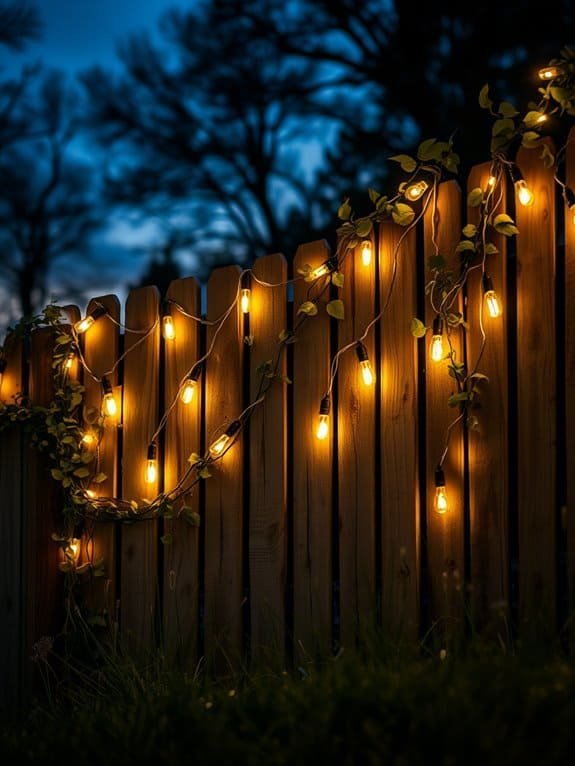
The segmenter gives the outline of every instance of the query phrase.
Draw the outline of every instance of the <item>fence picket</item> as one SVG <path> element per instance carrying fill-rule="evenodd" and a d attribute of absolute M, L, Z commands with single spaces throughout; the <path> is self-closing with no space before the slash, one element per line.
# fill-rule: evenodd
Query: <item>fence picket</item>
<path fill-rule="evenodd" d="M 158 484 L 148 485 L 145 481 L 145 471 L 147 448 L 158 422 L 159 346 L 160 333 L 158 320 L 159 296 L 156 288 L 144 287 L 133 290 L 128 296 L 126 306 L 126 320 L 125 350 L 130 350 L 125 359 L 122 398 L 123 449 L 122 462 L 122 480 L 123 496 L 140 504 L 145 499 L 153 499 L 159 489 Z M 154 642 L 158 591 L 158 548 L 157 521 L 152 520 L 123 526 L 121 530 L 121 583 L 120 622 L 128 642 L 147 647 Z"/>
<path fill-rule="evenodd" d="M 572 210 L 565 208 L 565 279 L 564 294 L 566 310 L 565 315 L 565 389 L 566 411 L 566 487 L 567 495 L 566 506 L 563 512 L 562 524 L 565 531 L 567 547 L 567 610 L 569 615 L 575 614 L 575 313 L 572 308 L 575 297 L 575 223 Z M 566 153 L 566 182 L 569 188 L 575 189 L 575 128 L 571 128 Z M 575 628 L 571 623 L 569 631 L 570 648 L 575 651 Z"/>

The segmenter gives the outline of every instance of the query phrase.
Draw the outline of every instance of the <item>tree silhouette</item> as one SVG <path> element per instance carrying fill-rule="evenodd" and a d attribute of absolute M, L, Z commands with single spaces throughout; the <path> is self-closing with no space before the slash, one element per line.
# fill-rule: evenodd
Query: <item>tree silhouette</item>
<path fill-rule="evenodd" d="M 42 21 L 36 5 L 24 0 L 3 0 L 0 4 L 0 46 L 4 46 L 20 52 L 28 41 L 39 37 L 42 29 Z"/>

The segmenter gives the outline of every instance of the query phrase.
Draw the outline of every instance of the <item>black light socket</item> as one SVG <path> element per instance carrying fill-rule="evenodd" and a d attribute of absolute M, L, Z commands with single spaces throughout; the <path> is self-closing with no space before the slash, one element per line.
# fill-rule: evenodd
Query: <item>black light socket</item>
<path fill-rule="evenodd" d="M 363 362 L 368 361 L 369 358 L 367 350 L 364 344 L 360 340 L 356 346 L 356 352 L 359 363 Z"/>
<path fill-rule="evenodd" d="M 325 396 L 321 399 L 319 414 L 322 415 L 328 415 L 330 411 L 330 398 L 329 394 Z"/>
<path fill-rule="evenodd" d="M 441 466 L 437 466 L 435 470 L 434 479 L 435 477 L 435 487 L 445 487 L 445 477 L 444 472 Z"/>
<path fill-rule="evenodd" d="M 443 335 L 443 321 L 441 316 L 437 315 L 433 321 L 432 332 L 433 335 Z"/>

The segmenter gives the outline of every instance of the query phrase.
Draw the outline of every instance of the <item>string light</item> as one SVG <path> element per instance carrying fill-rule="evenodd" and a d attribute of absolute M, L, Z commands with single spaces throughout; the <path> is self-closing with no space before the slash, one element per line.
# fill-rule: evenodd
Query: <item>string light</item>
<path fill-rule="evenodd" d="M 233 420 L 224 433 L 213 442 L 209 449 L 209 453 L 212 458 L 216 458 L 222 455 L 231 440 L 238 432 L 241 426 L 241 420 Z"/>
<path fill-rule="evenodd" d="M 538 75 L 541 80 L 548 81 L 556 78 L 563 74 L 563 68 L 556 66 L 547 66 L 539 70 Z"/>
<path fill-rule="evenodd" d="M 111 417 L 115 417 L 117 414 L 117 405 L 110 382 L 106 376 L 104 376 L 101 381 L 103 392 L 102 410 L 104 415 Z"/>
<path fill-rule="evenodd" d="M 67 562 L 76 564 L 78 561 L 80 553 L 80 539 L 74 537 L 67 539 L 64 549 L 64 557 Z"/>
<path fill-rule="evenodd" d="M 573 216 L 573 222 L 575 225 L 575 193 L 570 187 L 564 186 L 564 200 L 568 207 L 570 212 Z"/>
<path fill-rule="evenodd" d="M 201 365 L 196 365 L 188 377 L 180 393 L 180 398 L 183 403 L 187 405 L 193 401 L 196 388 L 197 388 L 197 382 L 201 373 Z"/>
<path fill-rule="evenodd" d="M 490 175 L 487 182 L 488 186 L 492 188 L 493 187 L 495 186 L 497 179 L 498 178 L 494 175 Z"/>
<path fill-rule="evenodd" d="M 425 181 L 421 180 L 408 186 L 404 193 L 406 198 L 411 201 L 416 201 L 422 197 L 425 192 L 428 188 L 428 185 Z"/>
<path fill-rule="evenodd" d="M 523 206 L 531 206 L 534 201 L 534 194 L 528 187 L 519 168 L 515 164 L 511 172 L 511 173 L 519 201 Z"/>
<path fill-rule="evenodd" d="M 76 355 L 74 351 L 71 351 L 68 355 L 65 362 L 65 368 L 67 371 L 71 370 L 73 363 L 76 359 Z"/>
<path fill-rule="evenodd" d="M 83 334 L 101 317 L 108 313 L 103 306 L 96 306 L 86 317 L 75 323 L 74 328 L 77 334 Z"/>
<path fill-rule="evenodd" d="M 443 341 L 443 321 L 441 316 L 437 315 L 433 322 L 432 333 L 432 337 L 430 347 L 430 356 L 433 361 L 438 362 L 444 358 Z"/>
<path fill-rule="evenodd" d="M 372 250 L 373 252 L 372 243 L 370 240 L 363 240 L 361 247 L 361 257 L 363 265 L 367 267 L 371 264 L 372 258 Z"/>
<path fill-rule="evenodd" d="M 448 503 L 445 485 L 445 479 L 444 472 L 440 465 L 435 470 L 435 489 L 434 506 L 437 513 L 444 514 L 448 509 Z"/>
<path fill-rule="evenodd" d="M 319 440 L 323 440 L 327 438 L 329 431 L 330 396 L 328 394 L 322 398 L 320 405 L 319 414 L 316 431 L 316 436 Z"/>
<path fill-rule="evenodd" d="M 88 431 L 83 434 L 81 441 L 84 445 L 88 446 L 92 446 L 96 443 L 97 439 L 94 433 L 90 431 Z"/>
<path fill-rule="evenodd" d="M 370 386 L 374 383 L 374 375 L 366 347 L 362 342 L 358 342 L 356 346 L 356 353 L 360 366 L 363 380 L 365 385 Z"/>
<path fill-rule="evenodd" d="M 145 477 L 145 482 L 148 484 L 152 484 L 156 483 L 158 474 L 157 461 L 157 444 L 153 442 L 148 446 Z"/>
<path fill-rule="evenodd" d="M 499 299 L 493 287 L 493 283 L 491 277 L 486 273 L 484 273 L 482 279 L 482 284 L 485 301 L 490 315 L 493 319 L 501 316 L 502 311 Z"/>
<path fill-rule="evenodd" d="M 243 288 L 241 291 L 240 303 L 242 314 L 248 314 L 250 310 L 250 302 L 251 290 L 248 288 Z"/>
<path fill-rule="evenodd" d="M 175 329 L 169 303 L 164 302 L 162 316 L 162 332 L 164 337 L 166 341 L 171 341 L 175 340 Z"/>
<path fill-rule="evenodd" d="M 326 275 L 330 273 L 330 266 L 327 261 L 316 268 L 311 272 L 311 276 L 316 279 Z"/>

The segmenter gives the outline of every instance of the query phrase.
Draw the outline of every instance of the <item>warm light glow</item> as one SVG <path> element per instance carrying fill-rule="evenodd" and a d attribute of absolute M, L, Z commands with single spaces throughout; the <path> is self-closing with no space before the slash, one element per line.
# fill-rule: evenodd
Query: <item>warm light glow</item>
<path fill-rule="evenodd" d="M 311 276 L 316 279 L 326 275 L 330 273 L 330 269 L 327 263 L 324 263 L 319 266 L 313 270 Z"/>
<path fill-rule="evenodd" d="M 444 514 L 448 509 L 447 495 L 446 494 L 445 486 L 438 486 L 435 490 L 435 502 L 434 500 L 435 510 L 440 514 Z"/>
<path fill-rule="evenodd" d="M 148 484 L 152 484 L 156 482 L 157 478 L 157 459 L 148 459 L 146 463 L 145 482 Z"/>
<path fill-rule="evenodd" d="M 251 290 L 247 288 L 241 289 L 241 295 L 240 302 L 241 310 L 243 314 L 248 314 L 250 310 L 250 300 Z"/>
<path fill-rule="evenodd" d="M 175 329 L 172 317 L 169 315 L 165 315 L 162 319 L 162 325 L 163 335 L 166 340 L 171 341 L 175 339 Z"/>
<path fill-rule="evenodd" d="M 548 117 L 546 114 L 542 114 L 537 118 L 536 122 L 539 124 L 543 123 L 543 122 L 547 121 Z"/>
<path fill-rule="evenodd" d="M 361 256 L 363 265 L 367 267 L 371 264 L 372 256 L 372 244 L 370 240 L 363 240 L 361 247 Z"/>
<path fill-rule="evenodd" d="M 441 361 L 444 357 L 443 342 L 443 338 L 442 334 L 436 334 L 432 336 L 430 347 L 430 355 L 432 360 L 436 362 Z"/>
<path fill-rule="evenodd" d="M 416 201 L 421 198 L 427 189 L 429 184 L 422 180 L 408 186 L 404 193 L 406 198 L 411 201 Z"/>
<path fill-rule="evenodd" d="M 210 455 L 215 458 L 220 456 L 224 451 L 230 439 L 230 436 L 224 432 L 217 440 L 213 442 L 209 449 Z"/>
<path fill-rule="evenodd" d="M 95 320 L 93 316 L 88 315 L 84 318 L 76 323 L 75 323 L 74 327 L 77 334 L 81 334 L 84 333 L 94 324 Z"/>
<path fill-rule="evenodd" d="M 68 564 L 76 564 L 79 558 L 81 546 L 81 542 L 80 539 L 74 538 L 69 538 L 66 542 L 63 549 L 64 559 Z"/>
<path fill-rule="evenodd" d="M 500 316 L 502 312 L 500 303 L 497 295 L 494 290 L 490 290 L 485 293 L 485 299 L 489 314 L 492 318 L 496 318 Z"/>
<path fill-rule="evenodd" d="M 549 66 L 543 68 L 539 70 L 539 75 L 540 79 L 545 80 L 550 80 L 555 78 L 559 76 L 561 72 L 560 68 L 555 66 Z"/>
<path fill-rule="evenodd" d="M 530 189 L 528 188 L 526 182 L 522 179 L 515 182 L 515 188 L 516 188 L 519 201 L 523 206 L 531 206 L 534 201 L 534 196 Z"/>
<path fill-rule="evenodd" d="M 319 417 L 316 431 L 316 435 L 319 440 L 324 440 L 328 436 L 329 430 L 329 414 L 320 414 Z"/>
<path fill-rule="evenodd" d="M 75 354 L 74 352 L 70 352 L 66 360 L 65 365 L 65 369 L 69 371 L 72 367 L 73 363 L 75 359 Z"/>
<path fill-rule="evenodd" d="M 193 401 L 195 389 L 196 389 L 197 384 L 196 380 L 188 379 L 183 387 L 181 391 L 180 396 L 181 401 L 185 404 L 189 404 Z"/>
<path fill-rule="evenodd" d="M 360 363 L 361 371 L 364 384 L 368 386 L 372 385 L 374 381 L 374 377 L 372 368 L 369 360 L 365 360 Z"/>
<path fill-rule="evenodd" d="M 103 400 L 103 404 L 102 408 L 103 410 L 103 414 L 114 418 L 117 414 L 117 404 L 115 399 L 113 393 L 109 392 L 104 395 Z"/>
<path fill-rule="evenodd" d="M 4 375 L 4 373 L 7 367 L 7 363 L 6 359 L 2 358 L 0 358 L 0 388 L 1 388 Z"/>
<path fill-rule="evenodd" d="M 87 446 L 91 446 L 96 443 L 96 437 L 93 433 L 88 431 L 84 433 L 82 437 L 81 442 Z"/>
<path fill-rule="evenodd" d="M 494 187 L 496 183 L 497 179 L 495 175 L 490 175 L 488 179 L 487 183 L 489 187 Z"/>
<path fill-rule="evenodd" d="M 86 496 L 91 499 L 96 499 L 97 497 L 97 495 L 95 491 L 90 489 L 86 489 L 85 492 Z"/>

